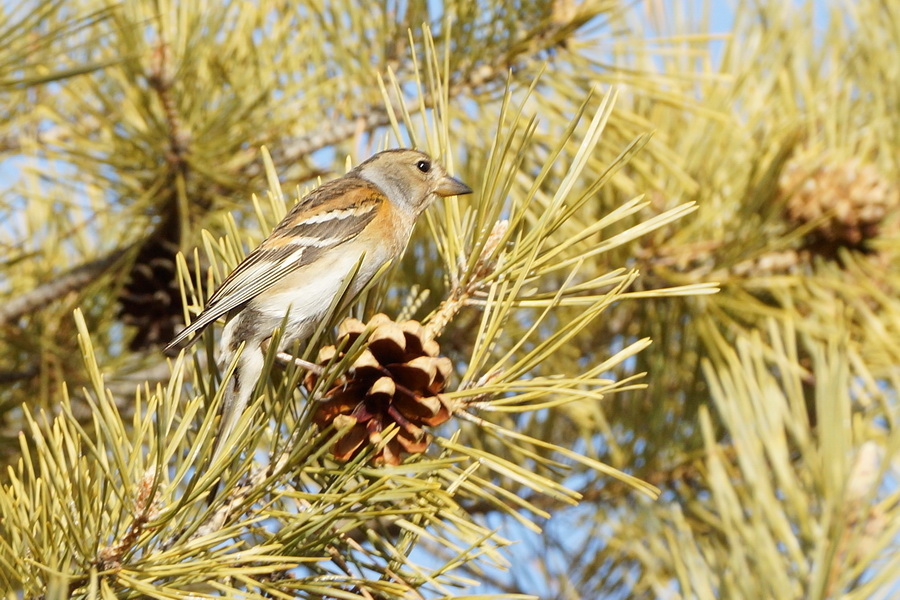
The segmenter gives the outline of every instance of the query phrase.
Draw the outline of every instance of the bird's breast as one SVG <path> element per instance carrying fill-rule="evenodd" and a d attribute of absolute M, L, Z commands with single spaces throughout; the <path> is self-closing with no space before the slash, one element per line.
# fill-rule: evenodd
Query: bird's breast
<path fill-rule="evenodd" d="M 382 255 L 377 249 L 367 248 L 351 242 L 346 245 L 326 251 L 310 264 L 300 267 L 293 273 L 287 276 L 270 289 L 256 297 L 251 303 L 253 310 L 272 323 L 272 328 L 279 326 L 290 308 L 287 331 L 306 322 L 316 322 L 324 316 L 334 298 L 340 291 L 347 276 L 353 271 L 365 251 L 365 257 L 348 291 L 349 298 L 356 295 L 390 257 Z"/>

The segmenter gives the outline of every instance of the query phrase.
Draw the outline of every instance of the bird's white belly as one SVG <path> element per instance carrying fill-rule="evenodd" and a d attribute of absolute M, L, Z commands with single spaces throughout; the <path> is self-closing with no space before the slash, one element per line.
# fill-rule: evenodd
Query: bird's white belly
<path fill-rule="evenodd" d="M 256 297 L 247 308 L 258 315 L 260 321 L 258 329 L 261 338 L 267 338 L 275 328 L 281 326 L 286 314 L 288 315 L 281 346 L 286 347 L 298 338 L 302 340 L 311 335 L 327 311 L 333 299 L 339 292 L 346 278 L 356 265 L 361 254 L 348 248 L 346 252 L 333 252 L 331 256 L 323 256 L 309 265 L 286 277 L 273 287 Z M 355 295 L 380 265 L 373 265 L 368 256 L 347 293 L 349 298 Z"/>

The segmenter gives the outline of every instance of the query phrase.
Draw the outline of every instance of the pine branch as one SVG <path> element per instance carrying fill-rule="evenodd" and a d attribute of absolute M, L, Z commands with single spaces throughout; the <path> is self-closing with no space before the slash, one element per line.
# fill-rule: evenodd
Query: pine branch
<path fill-rule="evenodd" d="M 79 290 L 97 280 L 110 269 L 119 264 L 133 247 L 133 245 L 117 249 L 98 259 L 86 263 L 58 276 L 52 281 L 40 285 L 36 288 L 5 301 L 0 308 L 0 326 L 9 323 L 21 317 L 43 309 L 50 303 L 72 292 Z"/>

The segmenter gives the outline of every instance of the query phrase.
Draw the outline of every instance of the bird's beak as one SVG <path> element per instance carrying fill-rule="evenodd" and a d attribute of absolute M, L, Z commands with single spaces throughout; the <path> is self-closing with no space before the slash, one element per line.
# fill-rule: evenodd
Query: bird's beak
<path fill-rule="evenodd" d="M 471 194 L 473 191 L 470 187 L 457 179 L 447 175 L 439 183 L 435 191 L 436 194 L 442 197 Z"/>

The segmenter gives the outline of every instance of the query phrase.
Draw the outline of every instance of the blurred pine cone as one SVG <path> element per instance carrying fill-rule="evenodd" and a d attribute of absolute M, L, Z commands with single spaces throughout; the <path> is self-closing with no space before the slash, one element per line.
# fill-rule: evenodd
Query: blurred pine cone
<path fill-rule="evenodd" d="M 340 378 L 324 393 L 324 399 L 317 408 L 314 420 L 321 429 L 333 423 L 338 429 L 352 424 L 349 431 L 334 444 L 331 452 L 338 461 L 347 461 L 359 454 L 367 444 L 378 448 L 372 462 L 379 464 L 399 465 L 403 453 L 421 453 L 429 446 L 432 437 L 423 428 L 447 422 L 453 410 L 440 393 L 445 388 L 452 370 L 452 363 L 448 358 L 439 356 L 439 344 L 427 336 L 421 324 L 416 321 L 394 322 L 384 314 L 377 314 L 368 322 L 373 328 L 365 349 L 345 375 Z M 349 318 L 340 325 L 339 336 L 344 348 L 349 348 L 367 328 L 360 320 Z M 317 363 L 323 366 L 344 356 L 333 345 L 320 348 Z M 382 432 L 392 424 L 397 424 L 399 431 L 389 442 L 383 443 Z M 314 390 L 320 376 L 310 373 L 304 383 L 308 390 Z"/>
<path fill-rule="evenodd" d="M 833 258 L 840 247 L 866 251 L 866 242 L 877 236 L 886 216 L 900 205 L 900 190 L 873 166 L 854 158 L 841 162 L 830 162 L 811 164 L 809 160 L 797 159 L 787 166 L 779 181 L 780 192 L 785 201 L 785 214 L 796 227 L 818 222 L 807 236 L 807 248 L 818 254 Z"/>
<path fill-rule="evenodd" d="M 118 315 L 126 325 L 134 326 L 134 334 L 129 343 L 130 350 L 135 351 L 168 343 L 174 336 L 176 327 L 182 324 L 184 311 L 178 281 L 175 257 L 178 251 L 181 231 L 177 217 L 169 216 L 148 236 L 139 249 L 126 283 L 119 295 Z"/>

